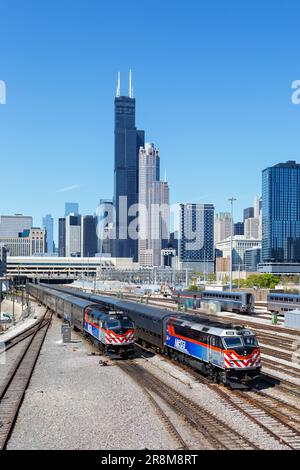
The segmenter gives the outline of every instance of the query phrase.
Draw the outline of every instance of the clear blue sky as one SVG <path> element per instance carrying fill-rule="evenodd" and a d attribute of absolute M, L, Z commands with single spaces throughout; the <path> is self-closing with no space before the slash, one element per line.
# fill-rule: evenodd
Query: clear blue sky
<path fill-rule="evenodd" d="M 7 84 L 7 104 L 0 107 L 0 136 L 1 182 L 0 214 L 19 213 L 33 214 L 36 226 L 40 224 L 43 215 L 50 213 L 56 218 L 63 215 L 65 201 L 78 201 L 83 213 L 93 213 L 99 198 L 110 198 L 113 192 L 113 102 L 118 69 L 122 75 L 122 91 L 127 93 L 128 69 L 132 67 L 134 91 L 137 101 L 137 127 L 146 130 L 146 139 L 160 146 L 162 173 L 166 167 L 173 202 L 214 202 L 217 211 L 229 209 L 227 198 L 232 195 L 238 198 L 236 208 L 237 218 L 241 218 L 242 208 L 252 205 L 253 196 L 261 191 L 261 170 L 267 166 L 289 159 L 299 160 L 300 107 L 291 103 L 291 82 L 300 78 L 299 48 L 300 44 L 299 15 L 300 1 L 273 1 L 127 0 L 0 0 L 0 78 Z"/>

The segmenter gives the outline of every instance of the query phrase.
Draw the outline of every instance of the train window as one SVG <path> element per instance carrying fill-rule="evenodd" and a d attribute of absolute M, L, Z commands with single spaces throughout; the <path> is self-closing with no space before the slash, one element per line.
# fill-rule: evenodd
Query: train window
<path fill-rule="evenodd" d="M 106 322 L 105 323 L 105 327 L 108 329 L 119 329 L 121 326 L 120 322 L 116 320 L 110 320 Z"/>
<path fill-rule="evenodd" d="M 215 336 L 210 336 L 210 342 L 211 346 L 216 347 L 222 349 L 222 343 L 220 338 Z"/>
<path fill-rule="evenodd" d="M 255 336 L 245 336 L 243 337 L 245 345 L 248 346 L 258 346 L 257 340 Z"/>
<path fill-rule="evenodd" d="M 199 341 L 205 344 L 207 344 L 208 340 L 208 334 L 207 334 L 203 332 L 198 332 L 200 333 L 199 336 Z"/>
<path fill-rule="evenodd" d="M 133 327 L 133 323 L 127 320 L 123 320 L 122 322 L 122 326 L 123 328 L 132 329 Z"/>
<path fill-rule="evenodd" d="M 237 336 L 232 336 L 234 337 L 223 337 L 223 340 L 225 344 L 226 348 L 232 348 L 239 347 L 243 346 L 241 338 Z"/>
<path fill-rule="evenodd" d="M 187 328 L 180 325 L 178 325 L 174 324 L 174 328 L 175 334 L 177 334 L 183 336 L 187 336 L 188 329 Z"/>
<path fill-rule="evenodd" d="M 187 329 L 185 336 L 186 336 L 191 339 L 198 341 L 202 343 L 207 344 L 207 341 L 208 337 L 207 333 L 197 330 L 191 329 Z"/>

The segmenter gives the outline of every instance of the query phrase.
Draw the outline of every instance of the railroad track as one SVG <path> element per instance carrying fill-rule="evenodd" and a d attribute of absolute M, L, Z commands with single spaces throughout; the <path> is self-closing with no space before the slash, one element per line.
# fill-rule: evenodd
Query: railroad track
<path fill-rule="evenodd" d="M 127 365 L 121 364 L 122 363 L 117 363 L 121 370 L 131 377 L 140 387 L 142 387 L 143 391 L 150 401 L 158 414 L 159 415 L 172 438 L 177 442 L 178 446 L 177 450 L 185 450 L 190 449 L 185 441 L 161 407 L 154 398 L 144 383 L 139 380 L 136 375 L 132 374 Z"/>
<path fill-rule="evenodd" d="M 47 311 L 44 316 L 42 322 L 36 326 L 35 330 L 32 331 L 30 340 L 19 356 L 9 372 L 5 381 L 0 388 L 0 449 L 4 450 L 9 438 L 24 396 L 27 387 L 36 363 L 38 356 L 51 321 L 52 314 Z"/>
<path fill-rule="evenodd" d="M 292 339 L 286 340 L 288 339 L 283 339 L 279 336 L 275 338 L 277 339 L 276 346 L 277 347 L 284 349 L 292 353 L 294 351 L 293 346 L 294 340 Z M 274 347 L 274 336 L 265 336 L 261 334 L 256 332 L 256 335 L 259 341 L 259 342 L 263 343 L 268 346 L 271 346 L 271 350 L 273 345 Z"/>
<path fill-rule="evenodd" d="M 281 421 L 285 422 L 292 427 L 299 433 L 300 431 L 300 409 L 294 405 L 285 400 L 284 398 L 272 396 L 262 390 L 252 390 L 250 393 L 256 395 L 257 399 L 260 400 L 264 407 L 266 407 L 274 416 L 278 416 Z M 279 385 L 278 389 L 280 392 L 284 390 Z"/>
<path fill-rule="evenodd" d="M 266 434 L 283 444 L 290 449 L 300 449 L 300 409 L 280 397 L 273 397 L 261 390 L 243 391 L 230 390 L 219 384 L 214 383 L 208 378 L 188 366 L 176 361 L 164 358 L 165 360 L 169 361 L 187 372 L 195 378 L 198 382 L 207 386 L 216 393 L 224 400 L 224 404 L 232 411 L 239 411 L 262 429 L 262 438 Z M 300 387 L 285 380 L 280 381 L 278 378 L 266 375 L 262 378 L 266 382 L 276 384 L 281 391 L 286 391 L 296 396 L 300 396 Z M 141 348 L 147 351 L 149 349 Z"/>
<path fill-rule="evenodd" d="M 255 421 L 264 429 L 278 441 L 283 444 L 288 448 L 295 450 L 300 450 L 300 438 L 299 427 L 298 429 L 289 423 L 293 418 L 275 407 L 279 405 L 282 407 L 282 401 L 277 399 L 272 399 L 268 396 L 259 392 L 255 392 L 243 393 L 239 391 L 236 391 L 230 395 L 230 403 L 238 406 L 242 412 Z"/>
<path fill-rule="evenodd" d="M 262 365 L 268 367 L 274 371 L 282 372 L 283 373 L 297 379 L 300 379 L 300 369 L 295 369 L 292 365 L 290 366 L 276 362 L 276 361 L 269 358 L 262 357 Z M 282 380 L 279 377 L 278 380 Z"/>
<path fill-rule="evenodd" d="M 24 340 L 32 335 L 36 328 L 40 326 L 41 327 L 46 321 L 48 321 L 43 318 L 41 320 L 37 320 L 34 324 L 20 332 L 6 341 L 4 341 L 5 348 L 0 351 L 0 354 L 6 352 Z"/>
<path fill-rule="evenodd" d="M 212 383 L 209 378 L 199 374 L 198 372 L 182 364 L 177 364 L 181 368 L 188 372 L 199 382 L 205 385 L 218 394 L 228 408 L 233 412 L 238 411 L 244 415 L 262 429 L 262 437 L 267 434 L 290 449 L 300 449 L 300 409 L 277 397 L 272 397 L 260 390 L 244 391 L 230 390 L 219 384 Z"/>
<path fill-rule="evenodd" d="M 269 384 L 273 384 L 271 385 L 276 386 L 280 389 L 280 391 L 286 392 L 292 395 L 300 398 L 300 385 L 287 381 L 289 380 L 281 379 L 279 378 L 270 374 L 263 374 L 262 379 L 264 381 Z"/>
<path fill-rule="evenodd" d="M 266 393 L 262 391 L 258 391 L 248 393 L 244 393 L 236 391 L 226 391 L 215 385 L 209 384 L 224 400 L 228 405 L 242 413 L 254 422 L 266 433 L 288 448 L 293 449 L 300 449 L 299 416 L 299 409 L 280 398 L 270 396 Z M 291 330 L 286 329 L 282 327 L 273 327 L 270 325 L 264 325 L 256 323 L 247 317 L 245 322 L 254 326 L 254 329 L 260 330 L 261 337 L 266 333 L 267 339 L 270 340 L 270 331 L 283 332 L 291 334 Z M 281 358 L 291 362 L 291 354 L 262 346 L 262 353 L 270 353 L 271 356 Z M 280 369 L 277 363 L 269 360 L 265 362 L 269 365 L 275 364 L 277 370 L 286 371 L 287 366 L 284 366 Z M 292 389 L 285 384 L 281 389 L 297 394 L 296 386 Z M 168 403 L 166 392 L 161 396 L 164 390 L 162 386 L 159 394 L 156 389 L 156 393 Z M 156 302 L 165 303 L 165 299 L 160 300 L 158 298 Z M 152 383 L 148 383 L 148 387 L 153 387 Z M 201 317 L 207 317 L 206 315 L 200 314 Z M 295 337 L 300 335 L 296 332 Z M 176 408 L 180 408 L 179 403 Z M 196 312 L 191 310 L 192 314 Z M 287 338 L 285 343 L 289 342 Z M 182 415 L 184 410 L 181 409 Z"/>
<path fill-rule="evenodd" d="M 270 356 L 277 358 L 282 359 L 288 362 L 291 362 L 292 360 L 292 352 L 290 353 L 286 353 L 282 351 L 278 351 L 272 348 L 269 348 L 264 346 L 260 344 L 261 353 Z"/>
<path fill-rule="evenodd" d="M 153 374 L 139 365 L 132 361 L 118 364 L 121 369 L 141 386 L 149 392 L 159 397 L 197 432 L 215 449 L 247 449 L 245 450 L 257 449 L 257 446 L 215 416 L 207 410 L 162 381 Z"/>

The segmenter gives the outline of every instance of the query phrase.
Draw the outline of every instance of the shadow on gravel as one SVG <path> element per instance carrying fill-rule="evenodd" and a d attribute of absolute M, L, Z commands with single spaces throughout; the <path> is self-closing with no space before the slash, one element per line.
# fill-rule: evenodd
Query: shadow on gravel
<path fill-rule="evenodd" d="M 258 390 L 262 390 L 276 387 L 276 386 L 280 385 L 280 380 L 272 377 L 272 378 L 266 375 L 262 374 L 259 380 L 255 383 L 254 388 Z"/>
<path fill-rule="evenodd" d="M 132 359 L 141 358 L 151 358 L 156 355 L 154 352 L 147 350 L 143 348 L 136 344 L 135 343 L 134 353 L 135 354 L 131 356 Z"/>

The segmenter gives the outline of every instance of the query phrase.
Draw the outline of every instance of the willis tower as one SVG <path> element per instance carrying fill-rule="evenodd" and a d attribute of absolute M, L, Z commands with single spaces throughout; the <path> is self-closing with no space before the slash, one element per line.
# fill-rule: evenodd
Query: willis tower
<path fill-rule="evenodd" d="M 136 210 L 134 215 L 128 217 L 128 211 L 132 205 L 138 203 L 139 160 L 139 148 L 144 145 L 145 138 L 144 131 L 137 130 L 135 124 L 135 99 L 133 98 L 131 72 L 130 70 L 129 79 L 129 96 L 121 96 L 120 87 L 120 72 L 118 75 L 117 91 L 115 99 L 115 150 L 114 173 L 114 203 L 116 211 L 116 238 L 115 243 L 114 256 L 119 257 L 132 257 L 134 261 L 138 261 L 138 240 L 132 239 L 128 233 L 128 227 L 131 221 L 135 219 L 137 215 Z M 124 196 L 127 197 L 127 208 L 126 204 Z"/>

